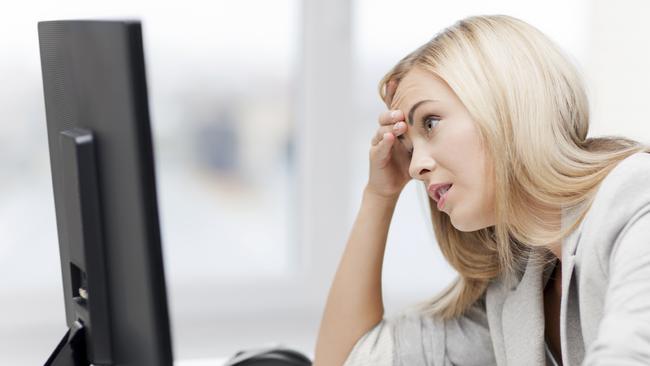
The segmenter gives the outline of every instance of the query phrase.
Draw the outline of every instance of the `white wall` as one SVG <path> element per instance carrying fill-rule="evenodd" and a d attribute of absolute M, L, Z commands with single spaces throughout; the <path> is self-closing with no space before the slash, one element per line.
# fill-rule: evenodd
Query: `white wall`
<path fill-rule="evenodd" d="M 586 76 L 589 86 L 592 115 L 592 126 L 589 136 L 610 135 L 620 135 L 650 143 L 650 118 L 648 111 L 650 96 L 650 24 L 647 20 L 650 16 L 650 2 L 639 0 L 626 0 L 613 2 L 602 0 L 595 0 L 589 10 L 588 55 L 585 61 Z"/>

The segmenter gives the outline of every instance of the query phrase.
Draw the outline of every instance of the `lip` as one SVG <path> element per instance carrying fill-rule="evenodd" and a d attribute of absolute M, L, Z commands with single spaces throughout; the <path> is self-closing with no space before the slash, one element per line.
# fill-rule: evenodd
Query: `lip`
<path fill-rule="evenodd" d="M 438 210 L 441 211 L 444 207 L 449 193 L 453 187 L 453 183 L 449 182 L 439 183 L 429 185 L 428 190 L 429 195 L 435 202 L 436 200 Z M 450 187 L 445 194 L 440 197 L 438 197 L 437 191 L 440 187 L 449 185 Z"/>
<path fill-rule="evenodd" d="M 442 183 L 430 184 L 427 190 L 429 194 L 429 195 L 434 201 L 439 202 L 439 201 L 441 197 L 438 197 L 437 192 L 436 192 L 440 187 L 448 185 L 453 185 L 453 183 L 449 182 L 446 182 Z"/>
<path fill-rule="evenodd" d="M 450 191 L 451 191 L 451 188 L 449 188 L 449 189 L 445 194 L 441 196 L 440 200 L 437 202 L 437 206 L 438 210 L 442 211 L 442 209 L 443 209 Z"/>

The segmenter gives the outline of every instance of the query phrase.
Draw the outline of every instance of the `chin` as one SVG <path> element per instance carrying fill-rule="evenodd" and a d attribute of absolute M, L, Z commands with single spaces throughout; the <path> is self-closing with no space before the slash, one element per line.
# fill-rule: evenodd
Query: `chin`
<path fill-rule="evenodd" d="M 462 232 L 469 232 L 474 231 L 476 230 L 472 228 L 465 225 L 460 225 L 455 222 L 453 221 L 455 220 L 451 220 L 452 225 L 458 230 Z"/>
<path fill-rule="evenodd" d="M 485 228 L 490 225 L 483 225 L 479 220 L 473 219 L 459 219 L 456 215 L 450 214 L 450 220 L 451 224 L 458 230 L 462 232 L 472 232 L 480 230 Z"/>

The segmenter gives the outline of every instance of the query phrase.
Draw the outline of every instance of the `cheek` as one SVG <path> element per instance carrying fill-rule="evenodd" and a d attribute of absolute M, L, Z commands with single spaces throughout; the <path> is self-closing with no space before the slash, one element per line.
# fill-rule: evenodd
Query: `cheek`
<path fill-rule="evenodd" d="M 483 193 L 480 186 L 461 186 L 455 193 L 455 198 L 454 203 L 449 213 L 452 223 L 457 229 L 467 232 L 478 230 L 490 226 L 494 225 L 495 217 L 493 207 L 493 195 Z"/>
<path fill-rule="evenodd" d="M 467 169 L 464 175 L 460 177 L 458 189 L 456 191 L 456 202 L 458 206 L 463 206 L 471 212 L 479 212 L 484 211 L 484 207 L 487 206 L 490 199 L 487 195 L 487 190 L 479 173 L 471 170 L 472 168 L 466 165 L 464 169 Z"/>
<path fill-rule="evenodd" d="M 474 146 L 466 144 L 460 145 L 459 141 L 458 143 L 449 145 L 450 152 L 448 156 L 450 167 L 453 171 L 453 176 L 458 185 L 456 193 L 457 202 L 461 206 L 466 206 L 467 209 L 474 212 L 480 212 L 484 214 L 491 210 L 494 205 L 494 199 L 495 191 L 492 177 L 488 169 L 484 166 L 485 155 Z"/>
<path fill-rule="evenodd" d="M 496 195 L 492 178 L 487 170 L 482 164 L 482 159 L 477 161 L 475 168 L 477 173 L 474 177 L 476 183 L 471 193 L 472 199 L 470 205 L 472 205 L 466 209 L 473 211 L 474 220 L 478 223 L 482 223 L 478 226 L 484 227 L 494 225 L 495 215 L 495 195 Z"/>
<path fill-rule="evenodd" d="M 484 165 L 484 156 L 478 156 L 467 165 L 471 167 L 466 179 L 472 186 L 471 196 L 473 197 L 475 204 L 475 209 L 485 212 L 493 207 L 494 197 L 495 193 L 493 181 L 491 175 Z"/>

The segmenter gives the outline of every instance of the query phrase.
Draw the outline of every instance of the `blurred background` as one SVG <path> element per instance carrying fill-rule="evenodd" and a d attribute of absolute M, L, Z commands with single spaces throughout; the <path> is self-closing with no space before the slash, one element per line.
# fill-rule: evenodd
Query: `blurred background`
<path fill-rule="evenodd" d="M 26 0 L 5 5 L 0 30 L 0 223 L 0 365 L 42 365 L 66 331 L 36 25 L 41 20 L 88 18 L 110 19 L 133 18 L 142 20 L 157 174 L 158 195 L 175 359 L 186 360 L 229 356 L 241 349 L 280 343 L 312 355 L 324 304 L 367 180 L 369 142 L 377 126 L 377 116 L 384 108 L 377 94 L 377 82 L 394 63 L 453 22 L 469 15 L 502 13 L 516 16 L 541 29 L 563 47 L 582 71 L 587 83 L 593 117 L 590 136 L 616 134 L 650 143 L 647 99 L 650 94 L 650 2 L 629 0 L 473 1 L 268 0 L 212 1 L 185 0 L 182 4 L 156 1 L 116 1 L 107 2 Z M 426 194 L 412 181 L 400 198 L 389 236 L 383 275 L 385 310 L 391 314 L 442 289 L 455 276 L 440 254 L 427 219 Z"/>

